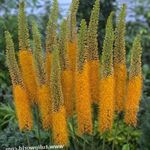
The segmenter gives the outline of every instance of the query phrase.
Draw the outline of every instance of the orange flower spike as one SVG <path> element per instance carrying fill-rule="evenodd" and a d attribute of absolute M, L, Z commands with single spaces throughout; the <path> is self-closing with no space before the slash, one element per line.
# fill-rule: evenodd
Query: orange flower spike
<path fill-rule="evenodd" d="M 99 97 L 99 85 L 98 87 L 99 79 L 99 71 L 100 67 L 99 64 L 98 47 L 98 43 L 97 38 L 98 34 L 97 33 L 98 29 L 98 25 L 99 15 L 100 5 L 99 0 L 96 0 L 93 9 L 90 20 L 88 31 L 88 43 L 89 59 L 89 64 L 90 68 L 89 72 L 90 82 L 91 100 L 91 102 L 97 103 L 98 105 Z"/>
<path fill-rule="evenodd" d="M 85 20 L 82 20 L 81 24 L 81 28 L 79 32 L 79 39 L 78 43 L 79 43 L 78 49 L 79 49 L 77 56 L 77 62 L 76 81 L 76 103 L 77 119 L 78 131 L 79 135 L 83 135 L 84 133 L 91 134 L 92 134 L 92 112 L 90 99 L 90 95 L 89 76 L 89 66 L 87 62 L 87 49 L 86 44 L 87 46 L 87 40 L 86 36 L 87 32 L 87 28 Z"/>
<path fill-rule="evenodd" d="M 33 44 L 33 52 L 34 64 L 36 72 L 36 79 L 38 86 L 39 86 L 46 83 L 45 70 L 45 65 L 44 54 L 42 49 L 41 36 L 39 31 L 38 26 L 36 23 L 36 22 L 33 21 L 32 24 L 32 28 Z"/>
<path fill-rule="evenodd" d="M 106 131 L 111 129 L 113 125 L 114 113 L 114 92 L 113 94 L 114 86 L 114 80 L 113 75 L 108 76 L 107 78 L 101 79 L 99 84 L 100 84 L 101 93 L 100 94 L 100 102 L 99 106 L 100 104 L 99 121 L 99 129 L 100 133 L 104 133 Z"/>
<path fill-rule="evenodd" d="M 29 96 L 33 103 L 37 103 L 37 88 L 36 77 L 36 73 L 34 63 L 32 52 L 24 50 L 20 50 L 22 51 L 19 51 L 19 60 L 22 74 L 23 80 L 27 89 L 28 93 L 29 91 Z"/>
<path fill-rule="evenodd" d="M 34 59 L 36 71 L 37 80 L 38 88 L 38 106 L 40 110 L 41 115 L 42 123 L 44 129 L 49 129 L 51 126 L 51 120 L 52 122 L 51 113 L 51 104 L 50 93 L 48 85 L 46 82 L 45 70 L 44 65 L 44 59 L 42 49 L 40 35 L 38 28 L 38 27 L 34 21 L 33 23 L 32 30 L 33 34 L 34 52 Z"/>
<path fill-rule="evenodd" d="M 52 125 L 51 107 L 52 107 L 51 104 L 50 93 L 48 85 L 45 84 L 41 86 L 38 88 L 38 97 L 39 101 L 38 105 L 40 110 L 41 115 L 42 123 L 44 129 L 49 129 Z"/>
<path fill-rule="evenodd" d="M 72 76 L 72 71 L 70 65 L 70 63 L 68 59 L 67 46 L 67 21 L 65 20 L 64 19 L 61 25 L 60 33 L 59 46 L 60 54 L 61 70 L 62 70 L 61 75 L 62 85 L 62 89 L 64 97 L 64 102 L 66 110 L 67 116 L 68 117 L 72 116 L 73 114 L 73 109 L 74 105 L 73 98 L 72 93 L 73 95 L 73 86 L 72 81 L 73 83 Z"/>
<path fill-rule="evenodd" d="M 31 130 L 33 125 L 32 114 L 32 113 L 28 97 L 27 92 L 24 87 L 20 71 L 20 69 L 17 63 L 15 55 L 14 44 L 12 40 L 12 38 L 9 32 L 5 32 L 6 42 L 6 57 L 7 63 L 9 70 L 9 71 L 13 85 L 13 93 L 15 101 L 16 112 L 19 124 L 19 127 L 21 131 L 24 130 Z"/>
<path fill-rule="evenodd" d="M 33 126 L 32 109 L 31 111 L 30 103 L 28 97 L 27 92 L 24 88 L 19 85 L 14 85 L 13 88 L 13 93 L 15 101 L 16 110 L 19 126 L 19 127 L 21 131 L 24 130 L 31 130 Z"/>
<path fill-rule="evenodd" d="M 68 131 L 67 126 L 67 124 L 65 116 L 66 116 L 66 112 L 64 106 L 61 106 L 59 110 L 60 111 L 53 112 L 52 117 L 53 115 L 53 133 L 54 143 L 58 145 L 66 145 L 64 146 L 68 145 L 68 134 L 67 129 Z"/>
<path fill-rule="evenodd" d="M 134 41 L 132 50 L 131 51 L 131 61 L 130 66 L 129 77 L 127 93 L 127 99 L 125 105 L 125 122 L 129 125 L 131 125 L 136 126 L 137 122 L 137 114 L 139 110 L 139 105 L 141 97 L 142 91 L 142 79 L 141 62 L 141 53 L 142 49 L 140 40 L 140 36 L 137 36 Z"/>
<path fill-rule="evenodd" d="M 53 0 L 53 3 L 51 11 L 50 15 L 51 14 L 47 25 L 46 36 L 46 61 L 45 65 L 46 71 L 46 80 L 47 80 L 46 82 L 50 85 L 51 64 L 52 51 L 53 51 L 55 46 L 54 45 L 55 41 L 57 37 L 58 18 L 59 13 L 58 6 L 58 2 L 57 0 Z"/>
<path fill-rule="evenodd" d="M 126 9 L 126 5 L 123 5 L 118 21 L 117 27 L 116 30 L 115 49 L 114 50 L 114 69 L 115 85 L 115 95 L 116 111 L 120 112 L 124 110 L 124 105 L 126 93 L 127 75 L 126 62 L 126 58 L 125 41 L 125 21 Z"/>
<path fill-rule="evenodd" d="M 64 104 L 64 100 L 62 91 L 61 78 L 61 73 L 59 57 L 59 53 L 57 43 L 57 41 L 55 41 L 55 50 L 53 51 L 52 58 L 51 76 L 51 84 L 52 108 L 52 129 L 54 141 L 55 144 L 65 145 L 65 147 L 68 143 L 68 135 L 67 122 L 65 109 Z"/>
<path fill-rule="evenodd" d="M 72 78 L 72 72 L 71 70 L 67 70 L 67 69 L 63 71 L 61 76 L 62 82 L 62 89 L 64 97 L 64 102 L 66 110 L 67 116 L 68 117 L 72 116 L 73 114 L 74 104 L 72 96 L 72 81 L 73 83 Z"/>
<path fill-rule="evenodd" d="M 27 22 L 24 10 L 24 2 L 21 2 L 19 6 L 19 15 L 18 19 L 19 37 L 19 49 L 20 47 L 19 55 L 19 59 L 21 70 L 23 81 L 27 90 L 29 93 L 29 97 L 32 101 L 33 103 L 37 103 L 37 89 L 36 80 L 34 64 L 32 53 L 30 50 L 29 39 L 29 32 L 27 24 Z"/>
<path fill-rule="evenodd" d="M 113 124 L 114 114 L 114 83 L 113 58 L 113 50 L 114 34 L 112 21 L 113 13 L 111 13 L 107 21 L 105 38 L 104 41 L 102 54 L 101 71 L 101 76 L 99 86 L 100 86 L 100 90 L 99 113 L 99 130 L 101 133 L 106 132 L 106 131 L 111 129 Z"/>
<path fill-rule="evenodd" d="M 68 33 L 68 54 L 69 58 L 70 66 L 73 72 L 73 78 L 74 76 L 76 65 L 76 58 L 77 42 L 77 30 L 76 26 L 77 24 L 76 19 L 77 9 L 78 11 L 79 0 L 73 0 L 72 3 L 70 10 L 70 15 L 68 19 L 69 32 Z"/>

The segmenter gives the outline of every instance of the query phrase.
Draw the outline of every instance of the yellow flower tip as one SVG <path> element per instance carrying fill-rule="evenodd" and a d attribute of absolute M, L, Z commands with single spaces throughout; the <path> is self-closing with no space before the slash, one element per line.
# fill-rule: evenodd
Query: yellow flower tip
<path fill-rule="evenodd" d="M 79 135 L 83 135 L 84 133 L 91 134 L 92 134 L 92 128 L 93 130 L 92 123 L 92 112 L 90 99 L 90 95 L 89 78 L 88 74 L 89 68 L 87 61 L 84 65 L 83 70 L 81 71 L 76 72 L 76 105 L 77 117 L 78 133 Z"/>
<path fill-rule="evenodd" d="M 127 72 L 126 65 L 124 64 L 116 64 L 114 67 L 115 73 L 114 71 L 115 76 L 114 74 L 115 80 L 115 108 L 116 106 L 115 110 L 118 112 L 120 112 L 124 110 L 124 106 L 126 94 L 127 78 Z"/>
<path fill-rule="evenodd" d="M 127 95 L 127 99 L 125 105 L 125 120 L 126 124 L 136 126 L 137 122 L 137 114 L 139 109 L 139 105 L 141 97 L 142 89 L 142 76 L 140 75 L 138 76 L 136 76 L 130 79 L 128 84 Z"/>
<path fill-rule="evenodd" d="M 99 60 L 92 60 L 88 62 L 89 64 L 89 71 L 90 69 L 89 73 L 90 87 L 91 98 L 91 102 L 93 102 L 97 104 L 98 104 L 99 100 L 99 77 L 100 67 Z"/>
<path fill-rule="evenodd" d="M 36 79 L 35 70 L 34 66 L 32 53 L 30 51 L 22 50 L 20 51 L 19 52 L 19 59 L 22 75 L 23 80 L 26 88 L 27 88 L 27 90 L 29 93 L 29 98 L 33 101 L 31 102 L 37 103 L 37 88 Z"/>
<path fill-rule="evenodd" d="M 13 88 L 13 93 L 15 101 L 16 111 L 19 124 L 19 127 L 21 131 L 24 130 L 31 130 L 33 126 L 32 109 L 31 111 L 30 103 L 28 97 L 28 96 L 25 89 L 24 89 L 19 85 L 14 85 Z"/>
<path fill-rule="evenodd" d="M 62 73 L 61 80 L 62 78 L 62 89 L 64 97 L 64 102 L 66 110 L 67 116 L 68 117 L 72 116 L 73 114 L 74 105 L 73 98 L 72 93 L 73 95 L 72 89 L 73 91 L 73 86 L 72 81 L 73 83 L 72 76 L 72 71 L 70 70 L 64 70 Z"/>
<path fill-rule="evenodd" d="M 52 125 L 52 121 L 51 114 L 52 110 L 51 106 L 52 107 L 51 105 L 50 92 L 48 85 L 43 85 L 39 87 L 38 90 L 38 104 L 40 111 L 42 120 L 42 124 L 44 129 L 49 129 Z"/>
<path fill-rule="evenodd" d="M 100 133 L 103 133 L 107 131 L 107 130 L 111 130 L 113 124 L 114 116 L 114 79 L 113 75 L 111 75 L 107 77 L 100 80 L 99 87 L 100 85 L 100 89 L 102 89 L 100 93 L 100 100 L 99 107 L 100 105 L 99 112 L 99 129 Z"/>
<path fill-rule="evenodd" d="M 53 125 L 52 127 L 54 143 L 58 145 L 62 145 L 67 146 L 69 143 L 68 134 L 67 123 L 66 118 L 66 114 L 65 107 L 63 106 L 61 106 L 59 110 L 60 111 L 53 112 L 52 115 L 52 125 Z"/>

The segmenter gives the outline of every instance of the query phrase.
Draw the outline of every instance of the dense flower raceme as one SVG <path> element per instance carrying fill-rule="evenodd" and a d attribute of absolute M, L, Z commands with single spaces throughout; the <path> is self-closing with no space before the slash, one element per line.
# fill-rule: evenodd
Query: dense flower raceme
<path fill-rule="evenodd" d="M 96 0 L 94 5 L 93 10 L 91 14 L 90 22 L 89 24 L 87 37 L 88 37 L 87 47 L 88 49 L 88 55 L 89 71 L 89 72 L 90 87 L 91 99 L 92 104 L 93 102 L 98 104 L 99 98 L 99 85 L 98 87 L 99 79 L 99 64 L 98 47 L 98 43 L 97 39 L 98 33 L 98 27 L 99 13 L 100 7 L 99 0 Z"/>
<path fill-rule="evenodd" d="M 55 50 L 53 52 L 52 62 L 51 75 L 51 83 L 52 107 L 52 129 L 54 138 L 54 142 L 55 144 L 66 145 L 68 144 L 68 134 L 67 123 L 66 112 L 64 104 L 64 99 L 62 90 L 61 79 L 61 70 L 59 58 L 59 52 L 57 44 L 57 42 L 55 42 Z"/>
<path fill-rule="evenodd" d="M 137 114 L 141 97 L 142 85 L 141 58 L 141 50 L 140 37 L 136 36 L 131 53 L 131 60 L 129 72 L 129 77 L 127 77 L 125 43 L 125 12 L 127 6 L 123 5 L 118 20 L 115 33 L 113 27 L 113 13 L 111 13 L 107 21 L 105 37 L 103 44 L 102 56 L 100 61 L 98 53 L 98 47 L 97 36 L 99 12 L 99 0 L 96 1 L 91 14 L 91 18 L 88 27 L 83 19 L 78 34 L 76 24 L 76 15 L 78 8 L 79 0 L 73 0 L 68 18 L 63 20 L 59 30 L 58 26 L 58 4 L 57 0 L 54 0 L 46 31 L 46 50 L 44 51 L 42 46 L 40 34 L 38 27 L 34 21 L 32 24 L 32 35 L 33 43 L 31 48 L 30 42 L 28 26 L 24 8 L 24 2 L 21 2 L 19 6 L 18 27 L 19 49 L 18 60 L 15 55 L 14 45 L 10 33 L 6 31 L 6 59 L 13 87 L 14 102 L 15 102 L 17 118 L 20 130 L 31 130 L 33 126 L 32 114 L 32 107 L 36 105 L 39 110 L 41 121 L 38 123 L 41 123 L 44 129 L 52 129 L 52 133 L 55 144 L 69 145 L 69 138 L 67 124 L 68 118 L 76 119 L 77 125 L 77 132 L 80 136 L 93 133 L 93 122 L 92 104 L 94 103 L 99 106 L 98 121 L 98 130 L 101 134 L 112 129 L 115 113 L 116 112 L 125 112 L 125 122 L 129 125 L 135 126 L 137 123 Z"/>
<path fill-rule="evenodd" d="M 31 51 L 25 50 L 20 50 L 19 55 L 19 61 L 21 69 L 22 75 L 23 80 L 26 85 L 27 91 L 28 89 L 28 94 L 30 98 L 33 102 L 34 104 L 34 102 L 37 103 L 37 91 L 36 76 L 34 65 L 33 59 L 33 55 Z"/>
<path fill-rule="evenodd" d="M 23 80 L 26 85 L 26 89 L 27 87 L 29 97 L 33 103 L 37 103 L 37 90 L 36 77 L 34 65 L 33 61 L 33 57 L 32 53 L 30 49 L 29 38 L 29 32 L 26 18 L 24 8 L 24 4 L 25 3 L 21 2 L 19 8 L 18 25 L 19 31 L 18 29 L 19 45 L 19 50 L 20 48 L 19 55 L 19 60 L 22 76 Z"/>
<path fill-rule="evenodd" d="M 62 24 L 61 25 L 60 33 L 59 44 L 60 55 L 61 71 L 62 69 L 61 73 L 62 87 L 62 89 L 64 97 L 64 102 L 66 109 L 67 117 L 71 117 L 73 114 L 74 107 L 73 94 L 73 87 L 74 89 L 72 82 L 73 84 L 73 74 L 72 74 L 73 72 L 71 68 L 71 63 L 70 65 L 68 50 L 67 46 L 68 36 L 67 24 L 67 20 L 63 20 Z"/>
<path fill-rule="evenodd" d="M 129 74 L 129 78 L 127 92 L 127 99 L 125 105 L 125 122 L 130 125 L 136 126 L 137 122 L 137 113 L 139 109 L 139 105 L 141 97 L 142 91 L 142 80 L 141 63 L 141 54 L 142 48 L 140 42 L 140 36 L 137 36 L 134 41 L 132 50 L 131 51 L 131 60 Z"/>
<path fill-rule="evenodd" d="M 13 87 L 13 93 L 15 101 L 16 111 L 17 116 L 20 130 L 31 130 L 33 126 L 32 113 L 28 95 L 23 83 L 21 74 L 20 69 L 17 63 L 15 55 L 14 46 L 11 36 L 8 31 L 7 33 L 6 31 L 5 35 L 7 44 L 6 49 L 6 57 L 7 63 L 9 70 L 12 81 Z"/>
<path fill-rule="evenodd" d="M 117 25 L 116 30 L 115 44 L 114 53 L 114 68 L 115 86 L 115 98 L 116 108 L 115 108 L 117 112 L 120 112 L 124 110 L 124 105 L 126 93 L 127 79 L 126 59 L 125 41 L 125 21 L 126 9 L 126 5 L 123 5 L 121 12 L 119 16 Z"/>
<path fill-rule="evenodd" d="M 112 22 L 113 12 L 112 12 L 109 17 L 107 21 L 105 38 L 104 40 L 102 56 L 101 69 L 101 74 L 99 86 L 100 86 L 100 99 L 99 103 L 100 107 L 99 112 L 99 131 L 103 133 L 104 132 L 112 128 L 114 116 L 114 80 L 113 61 L 113 48 L 114 34 Z"/>
<path fill-rule="evenodd" d="M 77 117 L 78 133 L 81 135 L 85 133 L 93 134 L 92 133 L 92 114 L 90 98 L 91 98 L 90 92 L 89 77 L 89 65 L 87 62 L 87 28 L 85 20 L 82 20 L 81 24 L 81 28 L 79 32 L 79 39 L 78 43 L 79 43 L 77 55 L 77 60 L 76 79 L 76 105 Z"/>

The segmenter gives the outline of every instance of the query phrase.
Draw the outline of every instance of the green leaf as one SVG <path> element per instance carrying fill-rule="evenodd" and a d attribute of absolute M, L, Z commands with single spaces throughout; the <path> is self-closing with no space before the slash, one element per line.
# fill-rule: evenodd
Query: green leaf
<path fill-rule="evenodd" d="M 130 148 L 129 144 L 125 144 L 122 148 L 122 150 L 130 150 Z"/>

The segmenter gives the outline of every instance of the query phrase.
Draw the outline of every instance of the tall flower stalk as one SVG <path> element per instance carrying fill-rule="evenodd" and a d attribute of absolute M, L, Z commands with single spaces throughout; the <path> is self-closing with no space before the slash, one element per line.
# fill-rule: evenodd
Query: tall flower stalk
<path fill-rule="evenodd" d="M 62 89 L 64 97 L 64 102 L 66 110 L 67 116 L 67 117 L 71 117 L 73 114 L 74 105 L 73 104 L 73 91 L 72 93 L 73 86 L 72 82 L 73 82 L 72 76 L 72 72 L 69 59 L 68 54 L 67 44 L 68 38 L 67 20 L 63 20 L 63 21 L 60 28 L 60 32 L 59 45 L 60 57 L 61 71 L 62 69 L 61 75 L 62 85 Z"/>
<path fill-rule="evenodd" d="M 113 61 L 113 49 L 114 35 L 113 26 L 112 22 L 113 12 L 112 12 L 109 17 L 107 21 L 105 38 L 104 41 L 102 55 L 101 70 L 101 74 L 99 86 L 100 92 L 99 111 L 99 131 L 102 133 L 106 131 L 111 129 L 113 124 L 114 114 L 114 80 Z"/>
<path fill-rule="evenodd" d="M 27 91 L 28 91 L 30 100 L 32 100 L 32 103 L 37 103 L 37 90 L 36 77 L 34 64 L 33 59 L 32 51 L 30 50 L 29 37 L 29 32 L 27 22 L 26 15 L 25 17 L 24 4 L 25 6 L 24 2 L 21 2 L 19 5 L 19 11 L 18 24 L 19 32 L 18 30 L 19 38 L 19 50 L 20 48 L 19 55 L 19 61 L 21 69 L 21 70 L 23 81 L 25 84 Z"/>
<path fill-rule="evenodd" d="M 57 31 L 58 23 L 57 25 L 58 17 L 58 13 L 59 15 L 58 8 L 58 2 L 57 0 L 53 0 L 53 2 L 50 15 L 46 30 L 46 62 L 45 66 L 46 70 L 46 81 L 50 86 L 51 67 L 52 51 L 53 51 L 55 46 L 54 43 L 55 40 L 57 36 L 56 36 L 57 34 L 56 29 Z"/>
<path fill-rule="evenodd" d="M 15 102 L 17 116 L 20 130 L 31 130 L 33 126 L 33 122 L 32 115 L 31 107 L 28 95 L 26 89 L 22 80 L 22 78 L 19 66 L 18 66 L 15 55 L 14 44 L 11 36 L 9 32 L 7 31 L 5 32 L 6 44 L 6 58 L 7 64 L 10 74 L 13 86 L 13 94 Z"/>
<path fill-rule="evenodd" d="M 53 52 L 52 60 L 51 77 L 51 83 L 52 101 L 52 127 L 54 143 L 56 144 L 63 145 L 68 145 L 68 131 L 67 127 L 66 112 L 64 104 L 64 99 L 62 90 L 61 79 L 61 71 L 59 57 L 59 53 L 57 41 L 55 41 L 55 50 Z"/>
<path fill-rule="evenodd" d="M 37 24 L 34 22 L 33 21 L 32 30 L 33 34 L 34 52 L 34 60 L 36 71 L 37 83 L 38 87 L 37 90 L 38 102 L 38 106 L 40 110 L 42 120 L 42 124 L 44 129 L 49 129 L 51 126 L 51 120 L 52 122 L 51 115 L 51 101 L 50 90 L 48 84 L 47 82 L 46 84 L 46 79 L 45 66 L 45 62 L 42 49 L 41 43 L 41 39 Z"/>
<path fill-rule="evenodd" d="M 88 40 L 88 54 L 89 52 L 88 56 L 89 68 L 90 69 L 89 72 L 90 87 L 91 99 L 92 104 L 93 102 L 98 104 L 99 98 L 99 88 L 98 84 L 99 78 L 99 73 L 100 67 L 99 63 L 98 48 L 98 43 L 97 39 L 98 35 L 98 26 L 100 6 L 99 0 L 96 0 L 92 12 L 88 29 L 88 36 L 87 34 Z"/>
<path fill-rule="evenodd" d="M 88 50 L 87 49 L 87 26 L 85 20 L 82 20 L 81 23 L 80 31 L 79 32 L 78 44 L 77 63 L 76 80 L 76 103 L 77 119 L 78 131 L 79 135 L 82 135 L 88 133 L 88 134 L 92 134 L 92 113 L 90 97 L 91 96 L 90 94 L 89 75 L 89 65 L 87 61 Z"/>
<path fill-rule="evenodd" d="M 126 5 L 123 5 L 119 16 L 116 30 L 115 39 L 114 57 L 114 68 L 115 86 L 115 98 L 116 108 L 115 108 L 117 112 L 120 112 L 124 110 L 124 106 L 126 94 L 127 82 L 127 77 L 126 60 L 126 56 L 125 39 L 125 23 L 126 9 Z"/>
<path fill-rule="evenodd" d="M 77 25 L 76 19 L 77 9 L 78 11 L 79 0 L 73 0 L 71 6 L 70 10 L 70 14 L 68 18 L 68 25 L 69 29 L 68 36 L 68 51 L 69 59 L 72 71 L 75 72 L 76 64 L 76 58 L 77 42 L 77 29 L 76 25 Z"/>
<path fill-rule="evenodd" d="M 131 52 L 131 60 L 130 65 L 129 76 L 127 92 L 127 99 L 125 105 L 125 122 L 129 125 L 131 125 L 136 126 L 137 122 L 137 114 L 139 109 L 139 105 L 141 97 L 142 91 L 142 79 L 141 62 L 141 54 L 142 50 L 140 38 L 140 35 L 139 35 L 135 38 Z"/>

